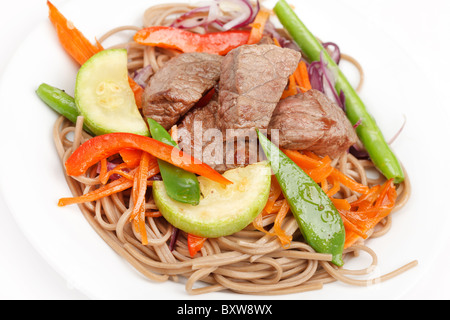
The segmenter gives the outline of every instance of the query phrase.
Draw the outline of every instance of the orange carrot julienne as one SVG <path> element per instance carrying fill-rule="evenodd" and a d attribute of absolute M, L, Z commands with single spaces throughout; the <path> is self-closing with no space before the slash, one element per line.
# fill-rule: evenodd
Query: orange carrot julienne
<path fill-rule="evenodd" d="M 252 22 L 252 27 L 250 35 L 248 42 L 248 44 L 255 44 L 259 42 L 262 38 L 266 23 L 269 20 L 270 14 L 269 12 L 264 10 L 260 10 L 255 18 L 253 24 Z"/>
<path fill-rule="evenodd" d="M 49 17 L 57 32 L 61 44 L 69 55 L 81 66 L 86 61 L 95 54 L 103 50 L 103 48 L 95 46 L 88 40 L 85 37 L 71 22 L 67 20 L 53 4 L 49 1 L 46 2 L 49 8 Z"/>
<path fill-rule="evenodd" d="M 361 236 L 365 234 L 372 229 L 383 219 L 390 214 L 396 203 L 397 193 L 393 179 L 390 179 L 380 186 L 373 186 L 370 191 L 359 199 L 351 204 L 351 209 L 347 210 L 338 209 L 344 221 L 351 224 L 346 226 L 349 229 L 346 236 L 345 247 L 346 249 L 350 246 Z"/>
<path fill-rule="evenodd" d="M 282 206 L 279 211 L 275 220 L 274 226 L 274 230 L 275 234 L 279 239 L 281 243 L 284 248 L 288 248 L 289 247 L 292 240 L 292 236 L 286 234 L 286 233 L 282 228 L 282 223 L 290 209 L 289 204 L 288 206 L 287 200 L 283 200 L 283 202 Z"/>
<path fill-rule="evenodd" d="M 49 8 L 49 18 L 57 32 L 58 37 L 61 44 L 67 53 L 80 65 L 84 64 L 87 60 L 100 51 L 104 50 L 100 43 L 97 40 L 94 46 L 71 22 L 67 20 L 55 6 L 50 1 L 46 1 Z M 139 85 L 130 77 L 128 77 L 130 87 L 134 93 L 136 102 L 138 108 L 142 108 L 142 100 L 143 88 Z"/>
<path fill-rule="evenodd" d="M 274 176 L 272 176 L 271 186 L 270 188 L 269 197 L 263 212 L 265 213 L 263 214 L 271 214 L 272 212 L 273 207 L 280 196 L 282 192 L 281 187 L 280 187 L 278 182 Z"/>
<path fill-rule="evenodd" d="M 351 208 L 351 206 L 349 202 L 345 199 L 343 199 L 331 198 L 332 201 L 336 208 L 336 209 L 341 210 L 350 210 Z"/>
<path fill-rule="evenodd" d="M 124 171 L 125 169 L 129 169 L 126 163 L 121 163 L 114 168 L 108 171 L 107 172 L 102 179 L 101 177 L 100 180 L 104 185 L 109 179 L 110 179 L 112 175 L 117 174 L 121 176 L 125 177 L 130 180 L 134 180 L 134 179 L 133 175 L 129 173 Z M 105 181 L 107 181 L 106 182 L 102 182 Z"/>
<path fill-rule="evenodd" d="M 284 153 L 300 167 L 303 169 L 312 169 L 320 166 L 321 165 L 320 161 L 311 158 L 305 155 L 298 151 L 290 150 L 286 149 L 282 149 L 283 153 Z"/>
<path fill-rule="evenodd" d="M 100 181 L 102 184 L 106 184 L 108 180 L 108 174 L 107 159 L 105 158 L 106 159 L 102 159 L 100 163 L 100 173 L 99 177 Z"/>
<path fill-rule="evenodd" d="M 294 73 L 294 76 L 296 81 L 302 92 L 306 92 L 312 89 L 306 64 L 304 61 L 300 61 L 298 67 Z"/>
<path fill-rule="evenodd" d="M 148 239 L 145 226 L 145 208 L 147 187 L 147 183 L 148 175 L 150 170 L 151 156 L 147 152 L 143 152 L 141 158 L 140 165 L 135 175 L 135 179 L 133 183 L 133 188 L 132 193 L 134 205 L 130 216 L 130 220 L 134 223 L 135 227 L 139 232 L 141 236 L 141 241 L 143 245 L 148 245 Z"/>
<path fill-rule="evenodd" d="M 146 211 L 145 216 L 146 217 L 155 218 L 162 217 L 162 213 L 161 215 L 160 211 Z"/>
<path fill-rule="evenodd" d="M 330 174 L 331 177 L 335 177 L 338 181 L 345 186 L 346 186 L 352 190 L 361 194 L 367 193 L 369 191 L 369 187 L 366 186 L 357 182 L 351 178 L 347 176 L 340 171 L 334 168 Z"/>
<path fill-rule="evenodd" d="M 122 177 L 103 186 L 95 190 L 83 195 L 77 197 L 67 198 L 63 198 L 58 201 L 58 206 L 66 206 L 68 205 L 94 201 L 131 188 L 133 186 L 133 182 L 126 178 Z"/>
<path fill-rule="evenodd" d="M 298 93 L 297 88 L 297 86 L 294 75 L 290 75 L 292 76 L 289 76 L 289 80 L 288 89 L 284 91 L 281 98 L 283 99 L 297 94 Z"/>

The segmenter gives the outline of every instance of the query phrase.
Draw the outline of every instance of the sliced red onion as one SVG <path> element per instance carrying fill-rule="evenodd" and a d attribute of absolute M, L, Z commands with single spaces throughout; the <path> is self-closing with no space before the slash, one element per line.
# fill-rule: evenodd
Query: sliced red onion
<path fill-rule="evenodd" d="M 322 44 L 325 49 L 328 49 L 330 46 L 334 47 L 334 50 L 329 50 L 331 51 L 330 56 L 335 62 L 337 64 L 339 64 L 341 59 L 341 54 L 340 49 L 338 45 L 332 42 L 327 42 Z"/>
<path fill-rule="evenodd" d="M 253 22 L 260 9 L 260 5 L 259 0 L 256 3 L 256 9 L 249 0 L 215 0 L 198 3 L 199 7 L 196 8 L 182 15 L 173 22 L 171 26 L 183 29 L 192 29 L 198 27 L 202 27 L 206 29 L 210 26 L 214 26 L 220 30 L 226 31 L 231 29 L 244 27 Z M 235 6 L 237 10 L 226 10 Z"/>
<path fill-rule="evenodd" d="M 273 23 L 269 20 L 266 23 L 265 27 L 264 32 L 268 34 L 273 38 L 277 39 L 281 47 L 295 50 L 299 52 L 301 51 L 298 45 L 294 42 L 282 36 L 277 30 Z"/>
<path fill-rule="evenodd" d="M 361 148 L 358 144 L 354 144 L 356 145 L 351 146 L 348 152 L 354 156 L 358 159 L 362 160 L 365 159 L 369 159 L 370 157 L 367 151 L 363 148 Z"/>
<path fill-rule="evenodd" d="M 116 159 L 118 160 L 108 161 L 107 162 L 107 170 L 108 172 L 116 168 L 119 163 L 120 165 L 121 161 L 122 160 Z M 118 174 L 113 174 L 109 177 L 111 181 L 113 181 L 119 179 L 121 176 Z M 101 172 L 101 166 L 100 162 L 97 166 L 97 174 L 100 174 Z M 125 172 L 129 172 L 129 170 L 125 168 L 125 169 L 122 170 Z"/>
<path fill-rule="evenodd" d="M 175 249 L 175 245 L 179 234 L 179 229 L 174 227 L 173 226 L 172 230 L 170 242 L 169 246 L 169 250 L 172 251 Z"/>
<path fill-rule="evenodd" d="M 316 61 L 311 63 L 308 71 L 312 88 L 320 91 L 333 101 L 345 111 L 345 96 L 342 91 L 339 95 L 335 89 L 336 79 L 336 70 L 329 68 L 327 64 L 323 58 L 323 51 L 321 54 L 320 61 Z"/>
<path fill-rule="evenodd" d="M 150 78 L 153 74 L 154 72 L 151 66 L 152 65 L 149 65 L 134 73 L 133 78 L 134 81 L 142 87 L 145 88 L 147 85 Z"/>
<path fill-rule="evenodd" d="M 203 6 L 194 9 L 189 12 L 184 14 L 178 18 L 172 23 L 171 27 L 174 27 L 182 29 L 189 29 L 194 28 L 205 25 L 209 19 L 209 17 L 198 15 L 202 13 L 206 13 L 214 11 L 210 9 L 215 6 Z"/>
<path fill-rule="evenodd" d="M 403 130 L 406 124 L 406 116 L 404 116 L 404 121 L 401 127 L 395 135 L 390 139 L 388 143 L 389 145 L 393 143 L 396 140 Z"/>

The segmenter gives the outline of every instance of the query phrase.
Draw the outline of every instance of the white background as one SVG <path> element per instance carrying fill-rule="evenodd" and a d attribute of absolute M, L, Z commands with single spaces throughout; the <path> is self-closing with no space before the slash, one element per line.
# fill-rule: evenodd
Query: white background
<path fill-rule="evenodd" d="M 351 7 L 368 21 L 392 36 L 402 48 L 407 48 L 410 56 L 421 69 L 419 73 L 427 76 L 417 79 L 417 88 L 412 88 L 413 94 L 427 94 L 421 91 L 421 82 L 431 85 L 440 96 L 436 101 L 441 101 L 443 105 L 449 105 L 450 71 L 449 53 L 450 49 L 450 0 L 335 0 Z M 86 299 L 88 298 L 70 285 L 44 260 L 23 235 L 0 195 L 0 299 Z M 0 40 L 2 44 L 0 52 L 0 74 L 2 73 L 16 49 L 31 30 L 47 17 L 46 0 L 21 0 L 8 2 L 8 6 L 0 10 Z M 450 235 L 450 231 L 441 256 L 429 271 L 410 292 L 402 298 L 406 299 L 450 299 L 450 291 Z M 70 0 L 53 0 L 56 6 L 61 5 Z M 423 239 L 432 245 L 434 239 Z M 443 199 L 429 199 L 433 201 L 446 201 Z M 435 115 L 449 117 L 449 112 L 444 115 Z M 0 157 L 7 151 L 1 150 Z M 301 5 L 301 1 L 297 1 L 296 6 Z M 449 143 L 442 148 L 449 148 Z M 450 211 L 447 207 L 441 209 Z M 448 142 L 448 138 L 442 140 Z"/>

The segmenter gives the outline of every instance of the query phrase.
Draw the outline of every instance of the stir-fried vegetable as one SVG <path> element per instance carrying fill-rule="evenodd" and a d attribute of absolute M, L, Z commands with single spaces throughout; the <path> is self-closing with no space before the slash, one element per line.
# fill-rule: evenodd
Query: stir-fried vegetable
<path fill-rule="evenodd" d="M 61 115 L 62 115 L 70 121 L 75 124 L 79 115 L 80 115 L 77 106 L 76 106 L 74 98 L 72 97 L 62 90 L 44 83 L 43 83 L 37 88 L 36 92 L 40 99 L 44 102 L 50 107 Z M 93 135 L 93 133 L 84 125 L 84 130 L 89 134 Z"/>
<path fill-rule="evenodd" d="M 151 138 L 139 135 L 128 133 L 112 133 L 95 137 L 87 141 L 74 151 L 74 152 L 68 159 L 65 164 L 67 174 L 71 176 L 78 176 L 86 172 L 87 169 L 104 159 L 119 153 L 125 149 L 137 149 L 148 153 L 159 159 L 163 160 L 183 169 L 187 171 L 201 175 L 219 183 L 226 185 L 233 183 L 207 165 L 178 149 Z"/>
<path fill-rule="evenodd" d="M 249 45 L 258 43 L 262 38 L 264 32 L 265 26 L 270 17 L 270 13 L 268 11 L 262 10 L 257 14 L 257 15 L 253 23 L 252 24 L 252 28 L 248 42 L 247 42 Z"/>
<path fill-rule="evenodd" d="M 194 205 L 198 205 L 200 198 L 200 188 L 198 180 L 195 174 L 188 172 L 169 163 L 161 160 L 158 160 L 160 171 L 165 187 L 167 193 L 169 197 L 177 201 Z M 168 132 L 158 123 L 152 119 L 147 119 L 149 126 L 152 138 L 174 147 L 177 147 L 177 143 L 173 140 Z"/>
<path fill-rule="evenodd" d="M 208 1 L 202 1 L 200 6 L 182 15 L 173 22 L 171 26 L 176 28 L 185 29 L 191 29 L 201 27 L 203 27 L 206 31 L 210 26 L 222 31 L 227 31 L 231 29 L 244 27 L 251 23 L 255 18 L 260 9 L 260 4 L 258 0 L 256 2 L 256 6 L 254 6 L 250 0 L 212 0 Z"/>
<path fill-rule="evenodd" d="M 196 236 L 192 234 L 188 234 L 188 240 L 187 238 L 189 252 L 191 257 L 194 257 L 202 248 L 204 244 L 204 243 L 207 239 L 208 238 Z"/>
<path fill-rule="evenodd" d="M 100 43 L 93 45 L 71 22 L 67 20 L 51 2 L 47 0 L 47 4 L 49 8 L 49 17 L 57 33 L 60 43 L 68 54 L 80 65 L 84 64 L 87 60 L 95 54 L 103 50 L 103 48 Z M 135 96 L 137 106 L 141 109 L 141 101 L 143 92 L 143 88 L 138 85 L 131 77 L 128 77 L 129 84 Z"/>
<path fill-rule="evenodd" d="M 279 0 L 274 8 L 274 10 L 280 21 L 297 43 L 310 61 L 320 61 L 322 58 L 329 68 L 335 69 L 338 73 L 336 81 L 336 91 L 345 93 L 345 103 L 347 115 L 350 121 L 355 124 L 360 121 L 360 125 L 355 129 L 369 154 L 371 159 L 379 170 L 384 174 L 387 179 L 393 178 L 396 184 L 404 181 L 404 174 L 401 165 L 384 138 L 382 133 L 372 116 L 368 112 L 364 104 L 352 86 L 348 81 L 335 62 L 316 38 L 305 26 L 285 0 Z"/>
<path fill-rule="evenodd" d="M 135 34 L 134 39 L 137 43 L 144 45 L 154 46 L 179 50 L 186 53 L 195 52 L 202 52 L 214 54 L 224 55 L 233 49 L 247 43 L 250 36 L 250 31 L 241 31 L 241 30 L 221 32 L 200 34 L 176 28 L 160 26 L 143 28 Z"/>
<path fill-rule="evenodd" d="M 345 240 L 345 232 L 344 225 L 339 213 L 329 198 L 316 182 L 288 157 L 280 150 L 266 137 L 258 130 L 258 135 L 259 141 L 270 163 L 286 200 L 292 212 L 307 243 L 319 253 L 328 253 L 333 255 L 332 262 L 338 266 L 342 266 L 343 262 L 342 258 Z"/>
<path fill-rule="evenodd" d="M 311 85 L 307 68 L 305 61 L 300 61 L 299 65 L 293 74 L 289 78 L 289 83 L 287 89 L 283 92 L 282 99 L 295 95 L 301 92 L 303 93 L 308 91 L 311 89 Z"/>
<path fill-rule="evenodd" d="M 137 107 L 135 101 L 135 97 L 129 85 L 127 64 L 128 60 L 127 49 L 107 49 L 95 54 L 91 57 L 82 65 L 77 74 L 75 89 L 75 100 L 79 113 L 84 116 L 84 123 L 94 134 L 99 135 L 114 132 L 128 132 L 148 136 L 149 132 L 147 125 Z"/>
<path fill-rule="evenodd" d="M 382 185 L 377 185 L 373 187 L 365 194 L 356 201 L 351 203 L 348 209 L 339 209 L 342 218 L 347 231 L 345 246 L 346 248 L 351 246 L 360 237 L 366 239 L 368 236 L 367 232 L 372 229 L 383 219 L 391 213 L 396 203 L 397 193 L 393 179 L 390 179 Z"/>

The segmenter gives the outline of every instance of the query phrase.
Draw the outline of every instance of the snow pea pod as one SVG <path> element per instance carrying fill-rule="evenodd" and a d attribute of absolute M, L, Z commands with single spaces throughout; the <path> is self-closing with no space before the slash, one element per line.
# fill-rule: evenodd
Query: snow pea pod
<path fill-rule="evenodd" d="M 43 83 L 37 88 L 36 92 L 40 99 L 44 102 L 50 107 L 61 115 L 62 115 L 70 121 L 75 124 L 79 115 L 80 115 L 74 100 L 74 98 L 67 94 L 65 91 L 44 83 Z M 90 134 L 93 135 L 93 134 L 85 125 L 84 130 Z"/>
<path fill-rule="evenodd" d="M 327 253 L 332 255 L 332 263 L 338 266 L 343 266 L 343 260 L 342 256 L 345 242 L 345 229 L 340 215 L 330 199 L 318 185 L 299 167 L 278 148 L 264 135 L 257 129 L 259 141 L 269 161 L 281 188 L 284 196 L 288 203 L 293 214 L 296 219 L 302 234 L 308 244 L 315 250 L 320 253 Z"/>
<path fill-rule="evenodd" d="M 162 160 L 158 159 L 158 163 L 160 168 L 160 173 L 169 197 L 177 201 L 194 205 L 198 205 L 200 200 L 200 186 L 196 175 L 182 169 Z M 151 135 L 154 139 L 174 147 L 177 147 L 177 145 L 170 135 L 159 123 L 149 117 L 147 121 L 149 125 Z"/>
<path fill-rule="evenodd" d="M 320 61 L 321 55 L 328 67 L 337 71 L 337 78 L 335 87 L 338 94 L 344 91 L 346 103 L 345 103 L 347 115 L 352 124 L 361 123 L 356 129 L 358 135 L 365 147 L 375 165 L 383 174 L 388 179 L 394 178 L 395 183 L 401 183 L 404 179 L 404 173 L 400 163 L 386 141 L 382 133 L 375 120 L 367 110 L 365 105 L 353 87 L 335 62 L 317 39 L 307 28 L 285 0 L 279 0 L 273 9 L 282 24 L 302 50 L 307 58 L 312 61 Z"/>

